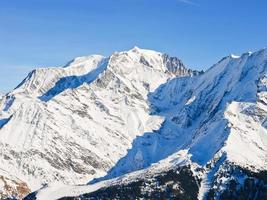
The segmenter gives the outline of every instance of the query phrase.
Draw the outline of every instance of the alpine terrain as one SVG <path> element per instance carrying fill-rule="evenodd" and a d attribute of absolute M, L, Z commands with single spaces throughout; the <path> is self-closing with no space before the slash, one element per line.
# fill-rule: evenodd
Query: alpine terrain
<path fill-rule="evenodd" d="M 95 55 L 75 58 L 63 67 L 51 68 L 39 68 L 31 72 L 14 90 L 0 98 L 0 197 L 31 200 L 36 199 L 50 200 L 55 199 L 197 199 L 267 199 L 267 48 L 253 53 L 245 53 L 240 56 L 231 55 L 224 58 L 203 73 L 186 68 L 181 60 L 155 51 L 136 48 L 124 52 L 116 52 L 109 57 Z"/>

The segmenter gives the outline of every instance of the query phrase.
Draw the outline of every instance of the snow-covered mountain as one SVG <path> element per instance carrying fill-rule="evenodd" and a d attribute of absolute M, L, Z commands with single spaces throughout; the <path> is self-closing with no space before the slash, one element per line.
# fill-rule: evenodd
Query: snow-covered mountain
<path fill-rule="evenodd" d="M 267 49 L 252 53 L 246 53 L 241 56 L 227 56 L 203 73 L 187 69 L 181 60 L 155 51 L 140 49 L 136 47 L 128 51 L 115 53 L 108 58 L 98 55 L 75 58 L 62 68 L 40 68 L 31 72 L 20 85 L 0 99 L 0 160 L 1 198 L 11 195 L 19 198 L 28 192 L 42 188 L 25 199 L 56 199 L 64 197 L 83 198 L 97 197 L 105 199 L 149 198 L 214 199 L 267 199 Z M 62 186 L 62 184 L 72 185 L 78 184 L 81 186 Z"/>
<path fill-rule="evenodd" d="M 89 185 L 73 186 L 48 186 L 28 196 L 27 199 L 56 199 L 64 197 L 72 197 L 76 199 L 90 198 L 115 199 L 126 199 L 130 197 L 134 199 L 169 199 L 173 198 L 188 199 L 267 199 L 267 87 L 267 48 L 253 53 L 246 53 L 241 56 L 227 56 L 221 60 L 204 73 L 200 75 L 165 79 L 162 84 L 146 93 L 142 93 L 145 97 L 150 123 L 142 124 L 142 128 L 151 125 L 149 129 L 136 129 L 135 132 L 141 131 L 133 139 L 131 147 L 125 155 L 108 171 L 107 175 L 93 180 Z"/>
<path fill-rule="evenodd" d="M 39 68 L 31 72 L 22 83 L 0 100 L 0 169 L 11 176 L 21 180 L 33 191 L 46 184 L 81 184 L 103 176 L 123 157 L 127 155 L 127 150 L 131 148 L 133 140 L 137 137 L 159 129 L 164 121 L 164 116 L 151 115 L 149 94 L 155 92 L 159 86 L 176 77 L 186 76 L 190 77 L 199 74 L 199 72 L 187 69 L 179 59 L 155 51 L 140 49 L 136 47 L 128 51 L 115 53 L 107 58 L 97 55 L 76 58 L 63 67 L 59 68 Z"/>

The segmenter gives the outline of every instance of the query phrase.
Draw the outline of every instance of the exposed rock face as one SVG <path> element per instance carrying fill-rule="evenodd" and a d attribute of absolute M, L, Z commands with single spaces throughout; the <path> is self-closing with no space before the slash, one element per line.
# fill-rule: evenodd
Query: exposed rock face
<path fill-rule="evenodd" d="M 169 55 L 165 54 L 163 54 L 163 61 L 167 68 L 169 72 L 170 72 L 178 76 L 192 76 L 201 74 L 204 72 L 200 72 L 195 70 L 187 69 L 181 60 L 176 57 L 170 57 Z"/>
<path fill-rule="evenodd" d="M 31 192 L 31 190 L 29 188 L 26 183 L 13 176 L 9 175 L 8 173 L 4 172 L 1 171 L 0 180 L 0 199 L 4 199 L 11 198 L 21 199 Z"/>

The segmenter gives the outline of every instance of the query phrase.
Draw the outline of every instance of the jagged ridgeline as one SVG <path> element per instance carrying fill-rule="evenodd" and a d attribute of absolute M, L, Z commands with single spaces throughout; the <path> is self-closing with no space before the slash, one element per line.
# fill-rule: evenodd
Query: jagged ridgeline
<path fill-rule="evenodd" d="M 128 51 L 115 53 L 108 58 L 97 55 L 76 58 L 61 68 L 39 68 L 30 73 L 18 87 L 3 97 L 0 103 L 0 122 L 1 168 L 5 173 L 21 180 L 33 192 L 25 199 L 58 199 L 62 198 L 79 199 L 97 198 L 106 199 L 144 198 L 149 199 L 266 199 L 267 139 L 267 50 L 263 49 L 254 53 L 246 53 L 241 56 L 227 56 L 203 73 L 185 67 L 181 60 L 155 51 L 135 48 Z M 73 186 L 59 186 L 64 184 Z"/>

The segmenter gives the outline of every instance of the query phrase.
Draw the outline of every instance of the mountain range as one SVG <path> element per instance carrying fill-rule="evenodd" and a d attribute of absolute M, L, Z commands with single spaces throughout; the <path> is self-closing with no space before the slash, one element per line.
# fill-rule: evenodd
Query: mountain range
<path fill-rule="evenodd" d="M 267 199 L 267 48 L 253 53 L 249 52 L 240 56 L 228 55 L 204 72 L 187 68 L 180 59 L 158 52 L 135 47 L 128 51 L 116 52 L 109 57 L 94 55 L 75 58 L 62 67 L 52 68 L 39 68 L 33 71 L 12 91 L 0 98 L 0 178 L 2 188 L 0 192 L 1 198 L 13 197 L 19 199 L 63 199 Z"/>

